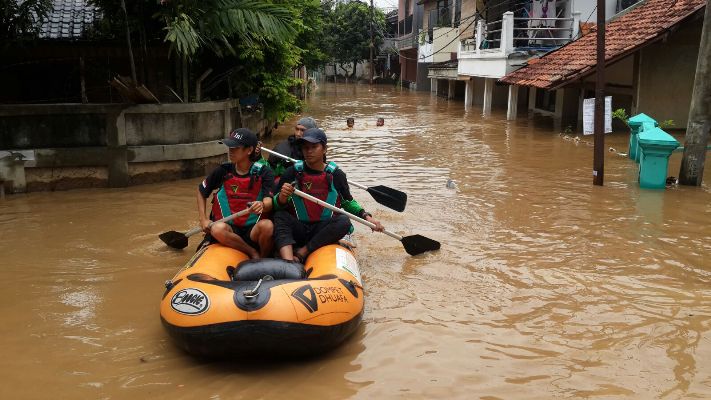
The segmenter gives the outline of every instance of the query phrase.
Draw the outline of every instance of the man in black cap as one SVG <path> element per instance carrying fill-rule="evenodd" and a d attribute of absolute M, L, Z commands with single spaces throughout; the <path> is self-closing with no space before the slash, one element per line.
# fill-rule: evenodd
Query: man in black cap
<path fill-rule="evenodd" d="M 334 162 L 326 162 L 327 138 L 323 129 L 313 128 L 307 130 L 297 142 L 303 152 L 304 160 L 296 163 L 285 171 L 275 192 L 273 203 L 277 212 L 274 217 L 275 231 L 275 244 L 282 258 L 303 262 L 310 253 L 322 246 L 336 243 L 351 230 L 351 225 L 348 217 L 293 194 L 295 188 L 369 221 L 376 225 L 376 231 L 383 231 L 383 226 L 360 206 L 350 193 L 345 173 Z M 296 182 L 294 187 L 290 182 Z"/>
<path fill-rule="evenodd" d="M 209 236 L 212 243 L 217 242 L 243 252 L 252 259 L 270 256 L 273 249 L 273 222 L 267 219 L 260 220 L 261 214 L 272 209 L 272 193 L 274 178 L 269 168 L 255 161 L 260 156 L 255 152 L 259 138 L 248 128 L 240 128 L 231 132 L 229 136 L 220 142 L 228 147 L 229 163 L 225 163 L 216 168 L 198 187 L 197 200 L 200 222 L 203 229 Z M 251 213 L 232 220 L 227 223 L 212 223 L 247 208 L 251 209 Z M 207 199 L 215 189 L 210 216 L 206 214 Z"/>
<path fill-rule="evenodd" d="M 296 145 L 296 141 L 303 136 L 304 132 L 309 129 L 318 127 L 316 121 L 311 117 L 303 117 L 296 122 L 294 133 L 285 140 L 277 144 L 273 150 L 276 152 L 298 160 L 302 160 L 303 156 L 299 147 Z M 281 158 L 274 155 L 270 155 L 268 160 L 270 165 L 273 170 L 276 177 L 281 176 L 285 170 L 293 164 L 289 161 Z"/>

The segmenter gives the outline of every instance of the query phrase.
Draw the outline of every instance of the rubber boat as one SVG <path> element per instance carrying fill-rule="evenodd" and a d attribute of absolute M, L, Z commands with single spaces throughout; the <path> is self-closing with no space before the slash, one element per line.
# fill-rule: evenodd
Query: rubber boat
<path fill-rule="evenodd" d="M 303 265 L 278 259 L 249 260 L 244 253 L 217 243 L 200 249 L 174 278 L 166 282 L 166 289 L 160 305 L 160 314 L 163 325 L 176 344 L 192 355 L 210 357 L 237 357 L 257 354 L 261 356 L 300 356 L 318 354 L 336 347 L 355 331 L 362 319 L 364 296 L 358 264 L 351 249 L 340 245 L 328 245 L 311 253 Z"/>

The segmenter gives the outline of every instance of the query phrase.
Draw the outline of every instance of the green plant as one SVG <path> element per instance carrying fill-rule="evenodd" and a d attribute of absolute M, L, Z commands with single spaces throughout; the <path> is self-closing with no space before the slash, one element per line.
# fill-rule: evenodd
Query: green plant
<path fill-rule="evenodd" d="M 675 127 L 675 124 L 673 119 L 666 119 L 668 120 L 664 120 L 658 124 L 661 129 L 666 129 Z"/>
<path fill-rule="evenodd" d="M 612 116 L 613 119 L 618 119 L 623 122 L 626 126 L 629 126 L 628 119 L 629 121 L 629 117 L 627 114 L 625 109 L 624 108 L 620 108 L 613 111 Z"/>
<path fill-rule="evenodd" d="M 626 112 L 625 108 L 620 108 L 613 111 L 612 116 L 613 119 L 618 119 L 625 123 L 629 127 L 629 117 Z M 658 123 L 660 129 L 666 129 L 675 127 L 674 119 L 668 119 Z"/>

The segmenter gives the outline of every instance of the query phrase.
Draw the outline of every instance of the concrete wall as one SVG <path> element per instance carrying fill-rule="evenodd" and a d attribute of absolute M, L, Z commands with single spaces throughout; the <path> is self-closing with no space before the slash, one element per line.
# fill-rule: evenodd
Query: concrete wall
<path fill-rule="evenodd" d="M 271 124 L 264 119 L 262 111 L 249 112 L 245 109 L 240 122 L 240 111 L 237 100 L 183 104 L 141 105 L 54 104 L 50 105 L 16 105 L 0 106 L 0 183 L 10 192 L 69 189 L 83 187 L 122 187 L 135 184 L 194 177 L 206 174 L 214 166 L 225 160 L 225 147 L 216 142 L 231 130 L 244 125 L 263 135 L 270 133 Z"/>
<path fill-rule="evenodd" d="M 658 42 L 642 50 L 640 56 L 639 86 L 637 91 L 638 99 L 638 110 L 659 121 L 673 119 L 677 128 L 684 128 L 687 124 L 700 41 L 702 24 L 702 20 L 696 20 L 684 25 L 667 40 Z"/>

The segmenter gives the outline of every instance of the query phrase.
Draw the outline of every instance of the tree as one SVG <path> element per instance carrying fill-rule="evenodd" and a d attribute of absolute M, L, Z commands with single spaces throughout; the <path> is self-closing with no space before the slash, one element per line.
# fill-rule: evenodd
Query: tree
<path fill-rule="evenodd" d="M 0 0 L 0 40 L 23 39 L 36 37 L 41 27 L 41 23 L 47 19 L 49 13 L 52 9 L 52 0 L 27 0 L 23 1 L 13 0 Z"/>
<path fill-rule="evenodd" d="M 371 16 L 368 4 L 358 1 L 354 1 L 346 3 L 337 3 L 330 14 L 327 23 L 328 39 L 326 43 L 327 53 L 332 61 L 340 64 L 353 63 L 353 70 L 351 76 L 355 75 L 357 64 L 369 57 L 370 45 L 370 23 Z M 385 29 L 385 15 L 381 10 L 375 9 L 373 18 L 374 28 L 374 50 L 376 54 L 383 42 L 383 33 Z"/>

